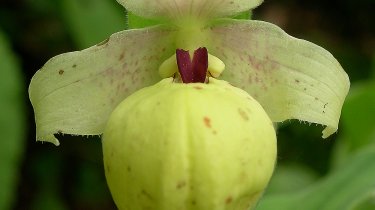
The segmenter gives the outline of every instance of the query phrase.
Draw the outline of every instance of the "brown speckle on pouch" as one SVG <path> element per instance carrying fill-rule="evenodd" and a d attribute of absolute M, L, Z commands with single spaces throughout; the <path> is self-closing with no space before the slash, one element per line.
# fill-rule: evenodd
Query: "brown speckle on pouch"
<path fill-rule="evenodd" d="M 73 63 L 72 68 L 76 68 L 77 66 L 78 65 L 74 64 Z"/>
<path fill-rule="evenodd" d="M 245 111 L 240 108 L 238 108 L 238 113 L 240 114 L 241 118 L 245 120 L 246 121 L 250 120 L 249 119 L 248 115 Z"/>
<path fill-rule="evenodd" d="M 300 80 L 296 79 L 295 80 L 296 83 L 300 83 Z"/>
<path fill-rule="evenodd" d="M 211 128 L 211 119 L 207 117 L 204 117 L 203 120 L 206 127 Z"/>
<path fill-rule="evenodd" d="M 225 201 L 226 204 L 230 204 L 232 202 L 233 198 L 230 196 L 228 196 Z"/>
<path fill-rule="evenodd" d="M 58 71 L 58 73 L 59 75 L 63 75 L 64 73 L 64 69 L 63 71 L 62 69 Z"/>
<path fill-rule="evenodd" d="M 186 181 L 183 180 L 179 182 L 176 184 L 176 187 L 177 189 L 181 189 L 186 186 Z"/>

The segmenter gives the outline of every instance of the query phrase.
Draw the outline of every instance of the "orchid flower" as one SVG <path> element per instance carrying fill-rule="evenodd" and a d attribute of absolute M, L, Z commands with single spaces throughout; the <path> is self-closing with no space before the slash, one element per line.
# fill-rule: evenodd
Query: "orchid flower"
<path fill-rule="evenodd" d="M 263 0 L 159 0 L 155 1 L 141 0 L 118 0 L 127 10 L 139 16 L 159 20 L 163 23 L 152 27 L 122 31 L 112 35 L 106 40 L 85 50 L 59 55 L 49 60 L 33 77 L 29 89 L 30 99 L 34 107 L 37 133 L 37 140 L 48 141 L 58 145 L 59 143 L 54 134 L 61 133 L 76 135 L 101 135 L 109 116 L 116 106 L 125 98 L 139 89 L 153 84 L 165 77 L 173 75 L 178 69 L 173 68 L 176 49 L 182 49 L 192 51 L 201 47 L 207 48 L 209 55 L 209 68 L 210 73 L 248 92 L 262 105 L 273 122 L 280 122 L 290 119 L 294 119 L 324 125 L 323 139 L 336 132 L 342 106 L 349 88 L 349 79 L 337 60 L 326 50 L 310 42 L 292 37 L 275 25 L 266 22 L 253 20 L 237 20 L 225 18 L 254 8 L 261 4 Z M 222 63 L 226 65 L 222 73 Z"/>
<path fill-rule="evenodd" d="M 272 122 L 281 122 L 291 118 L 323 125 L 323 139 L 337 131 L 342 106 L 349 89 L 349 79 L 337 60 L 326 50 L 309 42 L 291 37 L 278 27 L 266 22 L 251 20 L 237 20 L 225 18 L 254 8 L 261 4 L 263 0 L 118 0 L 127 10 L 141 17 L 158 20 L 158 25 L 141 29 L 127 30 L 113 34 L 110 38 L 90 48 L 57 56 L 48 61 L 33 77 L 29 89 L 30 99 L 34 107 L 38 140 L 60 144 L 53 134 L 60 133 L 76 135 L 99 135 L 103 133 L 103 155 L 107 181 L 118 209 L 244 209 L 255 207 L 271 177 L 276 159 L 276 135 Z"/>

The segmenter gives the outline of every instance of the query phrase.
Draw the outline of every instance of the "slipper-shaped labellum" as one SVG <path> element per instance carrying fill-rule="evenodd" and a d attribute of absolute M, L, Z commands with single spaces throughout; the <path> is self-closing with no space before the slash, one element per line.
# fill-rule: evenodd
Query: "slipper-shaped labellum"
<path fill-rule="evenodd" d="M 129 11 L 140 16 L 156 19 L 165 23 L 156 26 L 119 32 L 97 45 L 84 50 L 60 55 L 49 60 L 33 77 L 29 89 L 30 99 L 34 107 L 38 140 L 60 144 L 53 134 L 60 133 L 76 135 L 103 135 L 103 148 L 106 177 L 113 197 L 120 210 L 152 209 L 157 210 L 180 209 L 246 209 L 254 206 L 264 190 L 273 171 L 276 155 L 276 137 L 272 123 L 293 119 L 324 125 L 323 138 L 327 137 L 337 131 L 342 106 L 349 89 L 349 79 L 337 60 L 326 50 L 310 42 L 291 37 L 278 27 L 266 22 L 250 20 L 236 20 L 224 18 L 253 8 L 261 4 L 262 0 L 157 0 L 153 1 L 139 0 L 117 0 Z"/>

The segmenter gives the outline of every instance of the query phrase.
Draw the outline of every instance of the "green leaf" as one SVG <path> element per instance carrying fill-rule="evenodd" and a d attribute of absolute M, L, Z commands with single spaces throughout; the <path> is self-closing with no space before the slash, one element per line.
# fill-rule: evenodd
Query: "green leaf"
<path fill-rule="evenodd" d="M 69 209 L 64 203 L 62 199 L 56 192 L 52 190 L 48 191 L 49 190 L 45 190 L 35 195 L 36 199 L 34 199 L 32 205 L 31 210 L 67 210 Z"/>
<path fill-rule="evenodd" d="M 61 11 L 68 25 L 70 31 L 73 36 L 73 39 L 80 48 L 85 48 L 100 42 L 108 37 L 112 34 L 126 28 L 126 21 L 125 10 L 113 0 L 61 0 L 62 6 Z"/>
<path fill-rule="evenodd" d="M 375 137 L 375 84 L 374 80 L 369 82 L 364 82 L 356 85 L 352 87 L 351 91 L 344 105 L 342 115 L 343 137 L 347 142 L 350 150 L 353 151 L 366 145 L 375 143 L 374 141 Z"/>
<path fill-rule="evenodd" d="M 160 23 L 161 23 L 160 21 L 156 20 L 147 19 L 136 15 L 130 12 L 127 13 L 128 22 L 128 26 L 130 29 L 141 28 L 142 28 L 159 24 Z"/>
<path fill-rule="evenodd" d="M 375 163 L 375 147 L 370 147 L 360 151 L 347 160 L 346 164 L 329 175 L 309 187 L 302 190 L 291 193 L 287 193 L 275 195 L 265 196 L 260 202 L 257 210 L 289 210 L 293 209 L 314 210 L 348 210 L 352 209 L 365 197 L 374 192 L 375 186 Z"/>
<path fill-rule="evenodd" d="M 63 192 L 61 181 L 66 174 L 64 171 L 64 159 L 55 151 L 51 150 L 47 150 L 42 153 L 36 154 L 28 163 L 32 166 L 30 176 L 34 177 L 33 181 L 37 183 L 38 189 L 34 192 L 32 201 L 31 201 L 29 209 L 32 210 L 68 210 L 68 208 L 62 192 Z M 48 173 L 46 173 L 46 169 L 48 169 Z"/>
<path fill-rule="evenodd" d="M 364 147 L 371 145 L 375 145 L 375 109 L 374 111 L 375 103 L 375 81 L 371 80 L 354 84 L 351 89 L 343 108 L 341 120 L 342 130 L 333 152 L 332 162 L 332 166 L 336 167 L 340 165 L 346 164 L 347 158 L 350 154 Z"/>
<path fill-rule="evenodd" d="M 0 31 L 0 77 L 2 81 L 0 83 L 0 159 L 0 184 L 1 188 L 0 193 L 0 209 L 9 209 L 14 199 L 15 191 L 18 178 L 20 161 L 23 154 L 25 132 L 25 114 L 23 96 L 24 82 L 21 78 L 20 66 L 7 41 Z"/>
<path fill-rule="evenodd" d="M 370 193 L 362 200 L 356 205 L 355 206 L 353 210 L 366 210 L 375 209 L 375 188 L 374 191 Z"/>
<path fill-rule="evenodd" d="M 299 164 L 285 164 L 281 165 L 279 164 L 275 170 L 266 192 L 266 195 L 281 193 L 287 193 L 302 189 L 306 187 L 315 182 L 318 176 L 313 170 L 303 165 Z"/>

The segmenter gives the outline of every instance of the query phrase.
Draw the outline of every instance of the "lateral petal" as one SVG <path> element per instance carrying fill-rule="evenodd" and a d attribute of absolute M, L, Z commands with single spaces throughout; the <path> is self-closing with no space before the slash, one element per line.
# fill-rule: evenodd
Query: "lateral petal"
<path fill-rule="evenodd" d="M 211 45 L 209 51 L 224 61 L 226 68 L 221 78 L 247 91 L 260 102 L 273 121 L 280 122 L 289 119 L 297 119 L 326 126 L 323 132 L 323 139 L 337 131 L 342 106 L 349 89 L 350 83 L 347 75 L 338 62 L 328 51 L 310 42 L 292 37 L 274 24 L 259 21 L 224 20 L 211 29 L 213 33 Z"/>
<path fill-rule="evenodd" d="M 157 27 L 134 30 L 128 30 L 116 33 L 102 43 L 84 50 L 62 54 L 51 59 L 35 74 L 30 83 L 29 92 L 30 99 L 34 108 L 37 133 L 37 140 L 48 141 L 58 145 L 58 141 L 53 134 L 60 133 L 79 135 L 98 135 L 102 133 L 108 118 L 113 109 L 126 97 L 140 88 L 153 84 L 159 80 L 158 67 L 162 61 L 174 53 L 173 35 L 169 29 L 158 26 Z"/>

